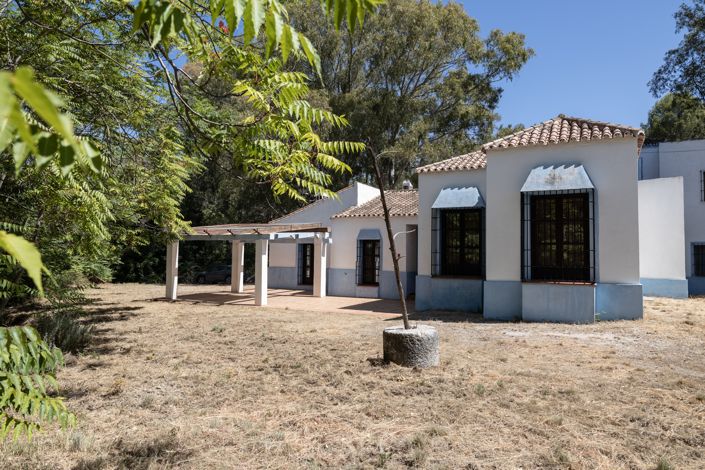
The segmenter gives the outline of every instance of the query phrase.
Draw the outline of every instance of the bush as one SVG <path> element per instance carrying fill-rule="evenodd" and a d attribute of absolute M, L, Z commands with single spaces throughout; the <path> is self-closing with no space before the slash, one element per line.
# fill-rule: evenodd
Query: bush
<path fill-rule="evenodd" d="M 22 327 L 0 328 L 0 440 L 12 433 L 14 439 L 24 434 L 29 437 L 44 424 L 50 422 L 58 422 L 63 428 L 75 424 L 75 416 L 67 410 L 61 398 L 53 396 L 58 389 L 55 374 L 57 367 L 63 363 L 63 356 L 59 349 L 51 347 L 41 339 L 36 330 L 27 326 Z"/>
<path fill-rule="evenodd" d="M 57 347 L 63 351 L 75 353 L 79 352 L 86 348 L 91 342 L 94 332 L 94 327 L 91 325 L 86 325 L 80 322 L 78 318 L 80 311 L 72 309 L 62 309 L 47 313 L 41 314 L 36 320 L 36 328 L 46 342 L 51 345 Z"/>

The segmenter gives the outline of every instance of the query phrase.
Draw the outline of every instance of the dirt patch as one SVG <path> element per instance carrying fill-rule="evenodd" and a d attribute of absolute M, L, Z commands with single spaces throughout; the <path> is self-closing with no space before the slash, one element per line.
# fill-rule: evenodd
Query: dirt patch
<path fill-rule="evenodd" d="M 655 468 L 660 461 L 676 468 L 702 468 L 705 461 L 705 300 L 647 299 L 645 319 L 579 326 L 512 323 L 485 323 L 474 317 L 464 321 L 438 313 L 429 321 L 441 335 L 441 367 L 421 371 L 380 364 L 383 328 L 398 321 L 376 315 L 317 312 L 149 300 L 161 295 L 163 287 L 128 284 L 105 286 L 92 292 L 98 340 L 92 350 L 71 360 L 58 376 L 69 407 L 78 414 L 79 426 L 65 433 L 50 428 L 31 441 L 0 444 L 0 458 L 7 468 L 298 468 L 302 467 L 399 468 Z M 184 293 L 215 292 L 223 287 L 183 286 Z"/>

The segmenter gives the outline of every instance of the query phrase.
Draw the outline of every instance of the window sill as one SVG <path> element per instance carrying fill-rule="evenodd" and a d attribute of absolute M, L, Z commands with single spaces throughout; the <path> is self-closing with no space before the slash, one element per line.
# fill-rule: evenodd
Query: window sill
<path fill-rule="evenodd" d="M 522 283 L 529 284 L 543 284 L 566 285 L 594 285 L 597 283 L 594 281 L 562 281 L 540 280 L 522 280 Z"/>
<path fill-rule="evenodd" d="M 433 275 L 430 277 L 438 279 L 457 279 L 478 280 L 484 280 L 484 276 L 462 275 Z"/>

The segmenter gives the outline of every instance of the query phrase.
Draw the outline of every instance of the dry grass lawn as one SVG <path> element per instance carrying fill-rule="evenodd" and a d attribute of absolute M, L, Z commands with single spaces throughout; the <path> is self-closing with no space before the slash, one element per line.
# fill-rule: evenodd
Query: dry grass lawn
<path fill-rule="evenodd" d="M 97 300 L 88 319 L 97 323 L 97 341 L 90 351 L 69 361 L 58 377 L 69 406 L 78 415 L 79 425 L 66 433 L 50 428 L 31 441 L 0 444 L 2 468 L 348 468 L 399 467 L 492 469 L 497 468 L 705 468 L 705 299 L 646 301 L 644 321 L 606 322 L 588 326 L 482 322 L 479 317 L 457 318 L 440 315 L 429 322 L 441 330 L 442 366 L 432 370 L 417 371 L 379 364 L 382 328 L 398 322 L 379 315 L 328 313 L 153 301 L 163 293 L 161 286 L 107 285 L 90 293 Z M 195 292 L 195 288 L 184 285 L 183 292 Z M 198 291 L 223 288 L 199 286 Z"/>

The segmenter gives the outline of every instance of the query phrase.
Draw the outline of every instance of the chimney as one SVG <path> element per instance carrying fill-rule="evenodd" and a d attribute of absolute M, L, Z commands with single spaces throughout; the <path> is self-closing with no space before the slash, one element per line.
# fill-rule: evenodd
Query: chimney
<path fill-rule="evenodd" d="M 407 179 L 408 180 L 404 180 L 402 184 L 402 189 L 406 190 L 410 190 L 413 189 L 413 185 L 411 181 Z"/>

